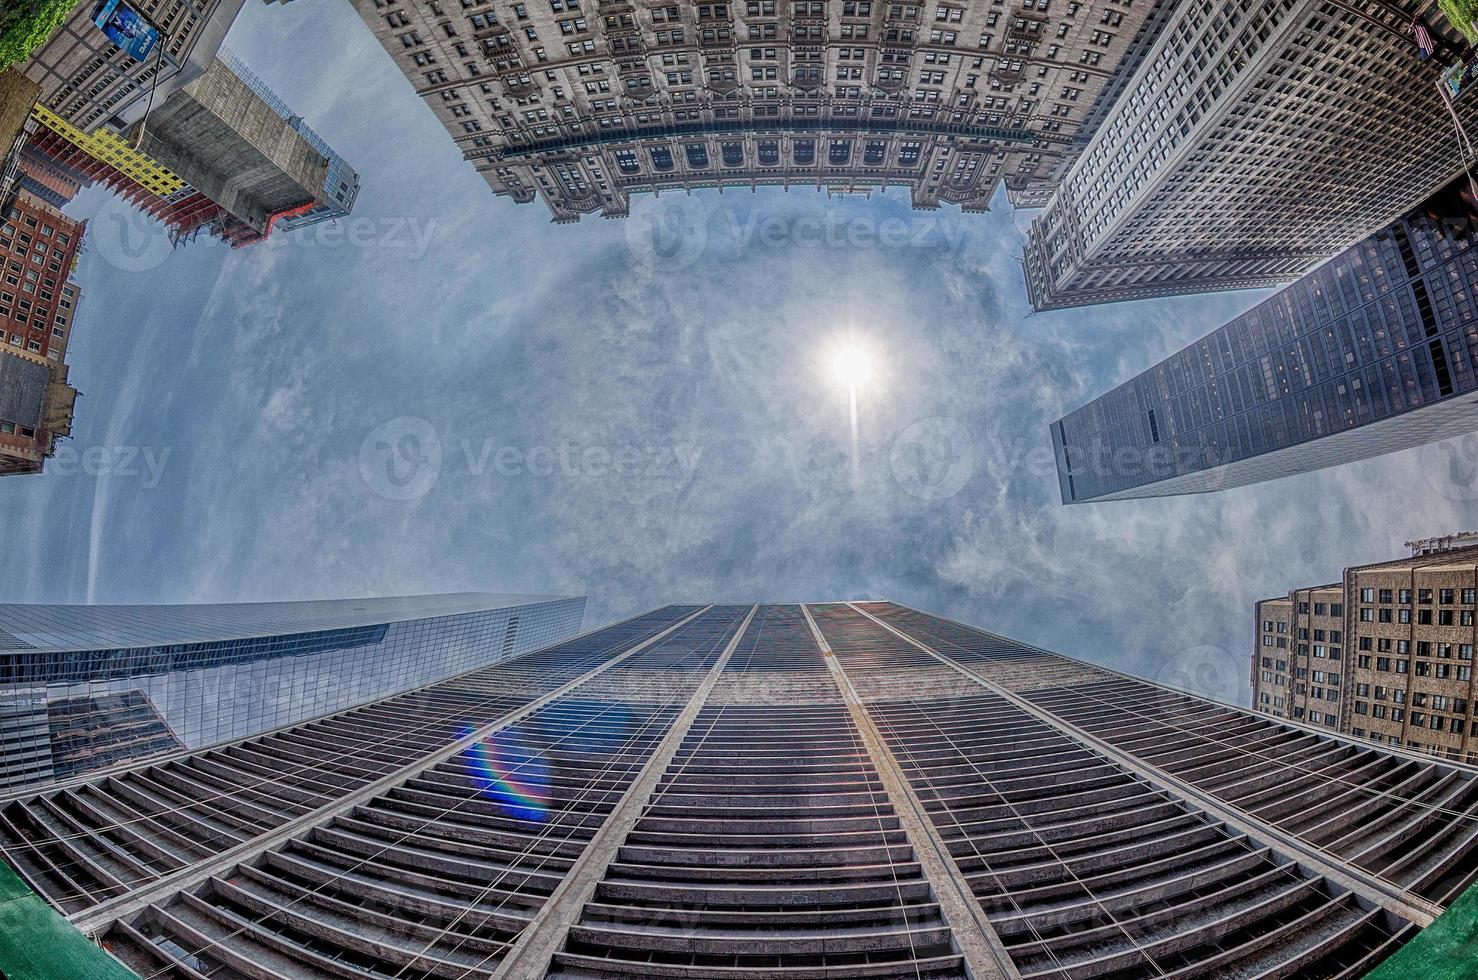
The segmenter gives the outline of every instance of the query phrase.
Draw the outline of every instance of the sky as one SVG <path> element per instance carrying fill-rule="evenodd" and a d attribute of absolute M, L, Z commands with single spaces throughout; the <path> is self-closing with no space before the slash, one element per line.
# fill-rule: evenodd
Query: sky
<path fill-rule="evenodd" d="M 1255 600 L 1338 578 L 1343 566 L 1401 556 L 1412 538 L 1478 526 L 1478 487 L 1444 465 L 1473 446 L 1435 446 L 1219 494 L 1062 506 L 1048 442 L 1049 423 L 1210 331 L 1267 294 L 1247 291 L 1030 315 L 1018 260 L 1031 212 L 1014 213 L 1002 195 L 989 214 L 911 210 L 906 187 L 862 198 L 795 188 L 636 196 L 630 218 L 553 225 L 542 202 L 520 206 L 492 194 L 344 0 L 300 0 L 287 6 L 247 3 L 226 42 L 361 173 L 362 190 L 351 218 L 235 251 L 206 240 L 173 251 L 159 229 L 101 191 L 85 190 L 68 210 L 91 221 L 78 279 L 84 289 L 69 357 L 79 398 L 73 435 L 43 476 L 0 480 L 0 602 L 246 601 L 464 591 L 589 594 L 587 628 L 671 602 L 888 598 L 1067 654 L 1239 702 L 1247 698 Z M 859 389 L 859 459 L 851 467 L 847 393 L 827 372 L 831 353 L 848 342 L 872 352 L 875 376 Z"/>

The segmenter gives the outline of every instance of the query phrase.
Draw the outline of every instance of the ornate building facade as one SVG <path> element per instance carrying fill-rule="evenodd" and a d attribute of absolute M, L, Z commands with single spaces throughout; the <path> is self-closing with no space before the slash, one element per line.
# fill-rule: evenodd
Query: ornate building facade
<path fill-rule="evenodd" d="M 495 192 L 523 204 L 542 197 L 558 221 L 577 220 L 583 214 L 626 215 L 631 192 L 722 186 L 910 187 L 914 207 L 933 208 L 945 202 L 984 211 L 1001 183 L 1019 206 L 1041 206 L 1113 92 L 1119 67 L 1141 59 L 1165 5 L 1143 0 L 891 3 L 874 0 L 751 0 L 683 4 L 628 0 L 531 0 L 522 4 L 471 0 L 352 0 L 361 16 Z"/>

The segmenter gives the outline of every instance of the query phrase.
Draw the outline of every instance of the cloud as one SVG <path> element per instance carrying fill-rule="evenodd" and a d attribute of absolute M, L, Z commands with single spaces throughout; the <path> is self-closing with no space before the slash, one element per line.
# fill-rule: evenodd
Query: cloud
<path fill-rule="evenodd" d="M 230 600 L 465 590 L 590 593 L 590 625 L 676 600 L 776 601 L 864 596 L 889 597 L 1074 655 L 1244 698 L 1254 600 L 1336 577 L 1344 564 L 1396 556 L 1404 539 L 1473 524 L 1470 504 L 1433 494 L 1408 454 L 1217 495 L 1062 507 L 1046 438 L 1050 421 L 1206 333 L 1258 297 L 1233 293 L 1029 316 L 1018 263 L 1022 223 L 1001 197 L 989 215 L 912 211 L 898 188 L 862 201 L 801 188 L 636 198 L 631 219 L 551 226 L 540 204 L 520 208 L 486 190 L 346 5 L 248 6 L 229 41 L 361 171 L 365 183 L 354 217 L 382 233 L 355 243 L 303 235 L 236 252 L 206 243 L 173 254 L 156 273 L 132 277 L 86 262 L 75 371 L 95 394 L 82 402 L 78 440 L 150 441 L 176 449 L 159 488 L 124 482 L 97 491 L 79 481 L 0 489 L 40 530 L 14 539 L 28 552 L 44 540 L 94 557 L 87 591 L 101 600 Z M 877 382 L 861 391 L 861 478 L 851 480 L 845 398 L 822 371 L 826 346 L 848 330 L 866 336 L 881 358 Z M 12 551 L 0 556 L 0 573 L 29 598 L 76 596 L 76 565 Z M 424 253 L 414 257 L 384 231 L 411 220 L 430 231 Z M 347 36 L 350 54 L 323 63 L 322 36 Z M 643 239 L 683 216 L 696 238 Z M 384 481 L 415 472 L 409 496 Z"/>

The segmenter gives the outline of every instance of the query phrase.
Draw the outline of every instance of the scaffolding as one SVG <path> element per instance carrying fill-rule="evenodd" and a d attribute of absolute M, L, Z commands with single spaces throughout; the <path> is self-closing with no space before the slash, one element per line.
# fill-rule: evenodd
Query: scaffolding
<path fill-rule="evenodd" d="M 83 156 L 87 157 L 127 178 L 143 190 L 161 197 L 168 197 L 187 187 L 184 180 L 147 155 L 129 146 L 121 137 L 102 129 L 91 133 L 85 133 L 45 106 L 37 103 L 31 116 L 43 127 L 59 140 L 72 146 Z"/>

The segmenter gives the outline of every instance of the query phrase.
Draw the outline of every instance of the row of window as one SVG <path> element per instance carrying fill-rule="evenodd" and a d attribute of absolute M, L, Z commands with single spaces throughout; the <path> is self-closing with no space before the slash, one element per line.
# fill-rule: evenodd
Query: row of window
<path fill-rule="evenodd" d="M 1262 632 L 1267 633 L 1287 634 L 1289 623 L 1281 621 L 1264 620 L 1262 624 Z M 1312 637 L 1317 640 L 1329 639 L 1333 642 L 1340 642 L 1341 631 L 1322 628 L 1314 628 Z M 1309 639 L 1310 631 L 1308 627 L 1301 627 L 1297 630 L 1297 634 L 1300 639 Z M 1337 617 L 1342 615 L 1342 604 L 1334 604 L 1334 613 L 1328 614 Z M 1316 615 L 1325 615 L 1321 612 Z"/>
<path fill-rule="evenodd" d="M 840 5 L 841 17 L 872 17 L 873 0 L 844 0 Z M 778 0 L 746 0 L 745 10 L 747 17 L 778 16 Z M 891 4 L 886 12 L 889 19 L 918 20 L 921 8 L 919 4 Z M 698 20 L 722 19 L 729 16 L 729 3 L 697 5 L 696 12 Z M 654 23 L 676 22 L 681 19 L 681 9 L 676 4 L 652 8 L 651 13 Z M 791 12 L 807 16 L 825 15 L 825 3 L 805 0 L 791 5 Z M 935 8 L 934 20 L 940 22 L 963 22 L 963 8 L 942 5 Z M 551 12 L 580 10 L 580 0 L 549 0 Z M 1122 26 L 1122 13 L 1105 10 L 1099 22 L 1113 26 Z M 1023 8 L 1047 12 L 1050 5 L 1049 0 L 1023 0 Z M 512 8 L 515 19 L 526 20 L 530 15 L 525 3 L 515 3 Z M 474 9 L 488 0 L 461 0 L 462 9 Z M 1082 6 L 1079 2 L 1068 3 L 1067 17 L 1074 17 Z M 993 12 L 988 16 L 995 18 L 1000 15 Z M 390 5 L 378 2 L 377 6 L 385 7 Z M 998 6 L 1002 0 L 992 0 Z M 1017 24 L 1025 24 L 1019 18 Z"/>
<path fill-rule="evenodd" d="M 1312 614 L 1318 616 L 1332 616 L 1337 617 L 1343 615 L 1343 603 L 1313 602 L 1311 608 L 1311 603 L 1307 601 L 1299 601 L 1297 605 L 1297 613 L 1305 615 L 1310 614 L 1312 607 Z"/>
<path fill-rule="evenodd" d="M 1342 642 L 1342 631 L 1315 627 L 1312 631 L 1312 638 L 1317 641 L 1326 641 L 1336 643 Z M 1310 640 L 1311 630 L 1306 627 L 1299 627 L 1296 631 L 1297 638 L 1301 640 Z M 1280 634 L 1285 631 L 1279 630 Z"/>
<path fill-rule="evenodd" d="M 1446 731 L 1460 735 L 1467 731 L 1466 719 L 1455 718 L 1415 711 L 1410 712 L 1408 722 L 1406 709 L 1394 707 L 1388 709 L 1386 705 L 1356 701 L 1354 705 L 1354 713 L 1359 716 L 1368 716 L 1377 719 L 1388 719 L 1394 723 L 1406 722 L 1412 727 L 1426 727 L 1433 731 Z"/>
<path fill-rule="evenodd" d="M 0 434 L 11 435 L 18 435 L 24 438 L 34 438 L 36 433 L 33 428 L 5 420 L 0 420 Z"/>
<path fill-rule="evenodd" d="M 1425 588 L 1415 589 L 1416 603 L 1421 604 L 1433 604 L 1434 593 L 1439 604 L 1450 605 L 1457 601 L 1465 605 L 1474 605 L 1478 600 L 1478 588 L 1441 588 L 1436 590 Z M 1400 604 L 1407 605 L 1412 604 L 1413 590 L 1409 588 L 1391 589 L 1361 588 L 1361 603 L 1369 604 L 1373 603 L 1390 604 L 1394 601 Z"/>
<path fill-rule="evenodd" d="M 58 243 L 64 246 L 70 244 L 70 234 L 66 232 L 58 232 L 53 226 L 40 221 L 32 215 L 23 213 L 19 216 L 21 222 L 25 227 L 36 230 L 41 237 L 52 238 Z M 8 238 L 19 229 L 13 219 L 0 230 L 0 235 Z M 21 233 L 20 238 L 29 245 L 32 239 L 27 233 Z"/>
<path fill-rule="evenodd" d="M 1470 681 L 1472 677 L 1472 666 L 1430 662 L 1418 660 L 1413 666 L 1409 659 L 1401 658 L 1375 657 L 1372 664 L 1372 657 L 1362 656 L 1359 663 L 1360 667 L 1381 672 L 1393 672 L 1399 675 L 1411 673 L 1418 677 L 1431 677 L 1439 679 L 1455 679 L 1463 681 Z"/>
<path fill-rule="evenodd" d="M 1469 700 L 1465 698 L 1434 694 L 1419 691 L 1411 693 L 1410 702 L 1412 707 L 1446 711 L 1462 714 L 1468 712 Z M 1356 698 L 1364 699 L 1373 697 L 1375 701 L 1390 701 L 1399 705 L 1407 704 L 1407 692 L 1400 688 L 1389 689 L 1382 686 L 1362 683 L 1356 685 Z"/>
<path fill-rule="evenodd" d="M 1311 646 L 1305 642 L 1295 643 L 1294 650 L 1296 655 L 1308 657 L 1312 654 L 1314 658 L 1338 661 L 1342 660 L 1342 648 L 1338 646 L 1331 646 L 1325 643 L 1316 643 Z M 1266 648 L 1288 649 L 1287 637 L 1264 634 L 1261 639 L 1261 645 Z M 1339 631 L 1327 631 L 1330 642 L 1337 643 L 1341 641 L 1343 634 Z M 1317 639 L 1324 639 L 1318 635 L 1326 631 L 1315 631 Z"/>
<path fill-rule="evenodd" d="M 1361 606 L 1358 617 L 1361 622 L 1370 622 L 1449 626 L 1472 626 L 1476 622 L 1473 609 L 1414 609 L 1406 608 Z M 1478 595 L 1478 588 L 1444 589 L 1416 589 L 1417 605 L 1431 605 L 1435 593 L 1438 605 L 1474 605 Z M 1361 589 L 1361 603 L 1392 603 L 1394 595 L 1397 605 L 1408 606 L 1412 604 L 1413 589 Z M 1313 603 L 1314 615 L 1342 616 L 1344 606 L 1340 603 Z M 1288 622 L 1265 619 L 1261 622 L 1263 634 L 1287 634 L 1289 626 Z M 1310 603 L 1299 603 L 1299 613 L 1308 615 Z M 1299 638 L 1308 639 L 1308 629 L 1301 627 L 1298 631 Z M 1331 631 L 1331 642 L 1338 642 L 1338 631 Z M 1315 639 L 1321 639 L 1322 630 L 1315 629 Z"/>
<path fill-rule="evenodd" d="M 1435 656 L 1441 659 L 1450 659 L 1456 650 L 1457 659 L 1472 661 L 1474 645 L 1470 643 L 1457 644 L 1419 640 L 1415 644 L 1416 655 L 1420 657 L 1430 657 Z M 1361 651 L 1390 652 L 1394 651 L 1399 654 L 1409 654 L 1412 650 L 1412 641 L 1404 639 L 1378 638 L 1361 637 L 1358 646 Z"/>
<path fill-rule="evenodd" d="M 1461 626 L 1474 626 L 1474 611 L 1469 609 L 1456 610 L 1450 609 L 1438 609 L 1434 618 L 1434 609 L 1417 608 L 1414 622 L 1418 625 Z M 1378 608 L 1362 607 L 1359 612 L 1360 622 L 1376 622 L 1384 624 L 1396 623 L 1405 624 L 1413 623 L 1413 610 L 1406 608 Z"/>
<path fill-rule="evenodd" d="M 854 146 L 852 139 L 828 140 L 826 160 L 829 164 L 840 165 L 850 162 Z M 816 140 L 798 139 L 793 142 L 792 151 L 793 162 L 798 165 L 810 165 L 816 162 Z M 737 167 L 745 165 L 744 144 L 738 141 L 724 141 L 719 145 L 724 166 Z M 758 163 L 762 165 L 779 165 L 781 161 L 780 142 L 776 140 L 760 140 L 757 144 Z M 689 167 L 706 168 L 710 162 L 708 147 L 701 143 L 684 144 L 683 150 Z M 886 162 L 888 141 L 868 140 L 863 151 L 863 163 L 869 165 L 881 165 Z M 648 151 L 653 169 L 660 171 L 671 171 L 675 165 L 671 149 L 667 147 L 651 147 Z M 622 174 L 633 175 L 641 172 L 641 167 L 635 150 L 618 150 L 615 155 L 618 169 Z M 905 141 L 900 144 L 897 162 L 901 166 L 915 166 L 918 162 L 923 144 L 916 141 Z"/>

